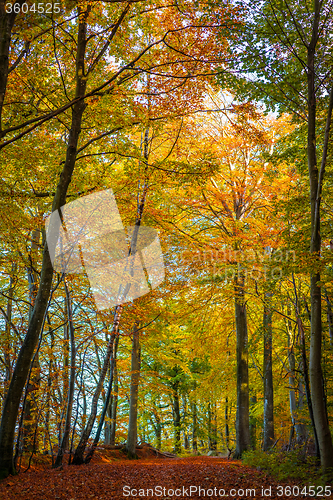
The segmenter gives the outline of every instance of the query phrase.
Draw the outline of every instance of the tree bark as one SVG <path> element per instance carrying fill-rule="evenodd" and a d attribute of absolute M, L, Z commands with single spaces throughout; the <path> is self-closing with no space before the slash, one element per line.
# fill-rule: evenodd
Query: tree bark
<path fill-rule="evenodd" d="M 71 356 L 70 377 L 68 394 L 67 399 L 67 403 L 65 423 L 64 431 L 55 462 L 54 467 L 58 467 L 62 465 L 63 456 L 65 452 L 69 445 L 69 440 L 71 427 L 71 423 L 73 403 L 75 382 L 75 362 L 76 354 L 73 319 L 72 314 L 72 306 L 70 294 L 65 278 L 64 283 L 65 287 L 68 319 L 69 332 L 70 336 L 70 348 Z"/>
<path fill-rule="evenodd" d="M 264 392 L 264 429 L 263 450 L 268 451 L 274 443 L 274 411 L 273 388 L 272 359 L 272 313 L 270 309 L 270 294 L 266 293 L 264 308 L 263 322 L 264 334 L 264 363 L 263 370 Z"/>
<path fill-rule="evenodd" d="M 62 400 L 63 406 L 61 414 L 61 418 L 59 424 L 59 435 L 58 433 L 59 445 L 61 444 L 63 432 L 65 425 L 65 420 L 64 416 L 67 406 L 68 399 L 69 383 L 69 361 L 70 347 L 69 322 L 68 301 L 66 296 L 64 299 L 64 318 L 68 321 L 64 324 L 63 335 L 63 358 L 62 381 Z M 69 443 L 66 442 L 65 449 L 67 449 Z"/>
<path fill-rule="evenodd" d="M 230 439 L 229 424 L 229 410 L 228 401 L 228 397 L 226 397 L 225 400 L 225 432 L 226 446 L 228 450 L 230 449 L 229 446 Z"/>
<path fill-rule="evenodd" d="M 197 407 L 196 402 L 195 400 L 192 404 L 192 449 L 195 451 L 197 451 L 197 437 L 198 431 L 197 426 L 198 428 L 197 421 Z"/>
<path fill-rule="evenodd" d="M 111 414 L 110 440 L 110 445 L 115 445 L 116 427 L 117 416 L 118 396 L 118 377 L 117 360 L 115 357 L 114 364 L 114 388 L 112 401 Z"/>
<path fill-rule="evenodd" d="M 131 363 L 131 376 L 130 399 L 129 418 L 127 440 L 126 447 L 127 453 L 130 458 L 137 458 L 136 452 L 137 436 L 137 425 L 138 403 L 138 396 L 140 373 L 141 360 L 138 324 L 136 321 L 133 328 L 132 354 Z"/>
<path fill-rule="evenodd" d="M 248 364 L 248 339 L 247 324 L 245 296 L 244 283 L 244 277 L 240 272 L 235 279 L 235 310 L 236 330 L 237 344 L 236 348 L 237 352 L 237 401 L 236 424 L 236 443 L 235 458 L 241 458 L 243 452 L 250 448 L 249 415 L 249 387 Z"/>
<path fill-rule="evenodd" d="M 250 398 L 251 413 L 250 418 L 250 439 L 252 451 L 256 449 L 256 443 L 257 421 L 256 417 L 252 414 L 252 407 L 256 405 L 257 401 L 257 397 L 255 393 L 252 394 Z"/>
<path fill-rule="evenodd" d="M 333 316 L 332 305 L 328 295 L 327 290 L 325 290 L 325 294 L 327 307 L 327 321 L 329 329 L 330 345 L 331 349 L 333 346 Z"/>
<path fill-rule="evenodd" d="M 174 450 L 176 454 L 181 452 L 181 438 L 180 440 L 181 432 L 181 418 L 180 414 L 179 395 L 179 381 L 175 380 L 172 385 L 173 395 L 173 414 L 174 436 Z"/>
<path fill-rule="evenodd" d="M 8 78 L 9 70 L 9 54 L 11 41 L 12 31 L 14 25 L 16 14 L 13 9 L 11 13 L 6 13 L 6 8 L 7 0 L 1 0 L 0 3 L 0 136 L 1 138 L 2 124 L 2 115 L 5 97 Z M 21 7 L 22 3 L 23 5 L 24 0 L 20 0 L 16 3 Z"/>
<path fill-rule="evenodd" d="M 183 407 L 184 423 L 183 429 L 184 445 L 184 449 L 187 450 L 189 449 L 189 440 L 188 436 L 186 423 L 187 419 L 187 401 L 186 396 L 184 393 L 182 396 Z"/>
<path fill-rule="evenodd" d="M 12 263 L 11 273 L 10 278 L 10 283 L 8 293 L 7 305 L 6 310 L 6 322 L 5 329 L 4 350 L 5 371 L 4 388 L 4 399 L 6 396 L 8 387 L 11 379 L 12 373 L 11 358 L 10 354 L 11 344 L 11 339 L 10 337 L 11 333 L 12 311 L 12 307 L 14 287 L 14 276 L 16 272 L 17 268 L 17 263 Z"/>
<path fill-rule="evenodd" d="M 35 452 L 34 445 L 36 441 L 35 437 L 37 421 L 36 420 L 37 409 L 35 391 L 38 391 L 40 384 L 40 368 L 39 357 L 38 352 L 34 359 L 27 390 L 27 395 L 24 406 L 23 426 L 22 433 L 22 451 Z M 30 260 L 30 265 L 27 270 L 29 294 L 29 322 L 31 319 L 35 300 L 38 288 L 38 276 L 35 270 L 36 260 L 37 262 L 36 254 L 40 238 L 40 229 L 32 230 L 31 237 L 31 246 L 29 258 Z"/>
<path fill-rule="evenodd" d="M 217 450 L 217 413 L 216 402 L 214 402 L 211 406 L 212 417 L 211 434 L 211 449 L 215 451 Z"/>
<path fill-rule="evenodd" d="M 304 380 L 307 401 L 309 413 L 313 429 L 314 435 L 315 444 L 316 452 L 318 459 L 320 456 L 320 448 L 318 435 L 317 431 L 317 427 L 315 421 L 313 406 L 313 396 L 311 393 L 309 379 L 309 373 L 306 352 L 304 331 L 302 322 L 299 316 L 297 317 L 298 331 L 300 337 L 300 341 L 302 356 L 302 364 Z M 325 408 L 326 410 L 326 403 Z"/>
<path fill-rule="evenodd" d="M 156 447 L 159 451 L 161 448 L 162 428 L 162 424 L 161 419 L 155 406 L 152 410 L 153 415 L 155 420 L 155 423 L 152 419 L 152 425 L 154 429 L 156 440 L 157 442 Z"/>

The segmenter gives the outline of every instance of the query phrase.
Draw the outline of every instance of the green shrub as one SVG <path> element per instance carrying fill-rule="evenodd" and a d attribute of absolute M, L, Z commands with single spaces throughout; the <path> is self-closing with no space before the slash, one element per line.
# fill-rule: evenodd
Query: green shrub
<path fill-rule="evenodd" d="M 320 482 L 320 469 L 319 469 L 316 457 L 309 457 L 305 456 L 302 448 L 298 448 L 290 451 L 274 450 L 268 452 L 264 452 L 260 450 L 249 451 L 244 454 L 243 463 L 247 465 L 256 467 L 266 471 L 280 481 L 295 480 L 299 480 L 305 484 L 312 480 L 312 485 L 316 479 Z"/>

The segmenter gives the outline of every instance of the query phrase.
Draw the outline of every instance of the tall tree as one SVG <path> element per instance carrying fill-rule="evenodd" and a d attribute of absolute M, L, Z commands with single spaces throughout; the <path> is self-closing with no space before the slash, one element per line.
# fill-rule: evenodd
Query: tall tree
<path fill-rule="evenodd" d="M 314 420 L 319 444 L 322 468 L 326 470 L 333 466 L 333 449 L 326 407 L 321 363 L 322 335 L 322 318 L 320 272 L 321 242 L 320 226 L 322 193 L 328 154 L 333 103 L 332 68 L 332 54 L 329 39 L 333 25 L 332 0 L 319 0 L 290 3 L 284 0 L 278 4 L 270 1 L 245 3 L 244 10 L 246 19 L 243 42 L 245 51 L 241 61 L 241 68 L 248 73 L 244 77 L 244 85 L 237 85 L 240 94 L 263 99 L 269 107 L 292 113 L 302 128 L 306 130 L 309 192 L 311 211 L 309 247 L 311 300 L 310 378 Z"/>

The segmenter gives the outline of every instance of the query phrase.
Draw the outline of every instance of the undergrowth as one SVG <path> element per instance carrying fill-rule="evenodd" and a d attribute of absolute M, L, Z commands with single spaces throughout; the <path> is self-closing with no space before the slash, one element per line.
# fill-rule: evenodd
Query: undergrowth
<path fill-rule="evenodd" d="M 267 452 L 260 450 L 249 451 L 243 454 L 243 463 L 247 465 L 256 467 L 267 472 L 274 477 L 281 481 L 293 480 L 297 480 L 304 484 L 320 485 L 327 481 L 327 476 L 324 477 L 318 463 L 316 457 L 310 456 L 306 456 L 301 448 L 289 451 L 275 450 Z"/>

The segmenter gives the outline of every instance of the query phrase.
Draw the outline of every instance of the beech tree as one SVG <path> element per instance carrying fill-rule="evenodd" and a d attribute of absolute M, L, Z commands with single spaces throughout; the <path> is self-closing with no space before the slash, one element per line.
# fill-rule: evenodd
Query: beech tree
<path fill-rule="evenodd" d="M 306 135 L 309 193 L 309 198 L 311 209 L 311 235 L 308 242 L 311 273 L 311 323 L 310 378 L 314 420 L 319 444 L 322 467 L 326 470 L 333 466 L 333 449 L 323 389 L 323 377 L 321 363 L 322 339 L 322 306 L 320 276 L 320 266 L 321 250 L 320 222 L 324 180 L 328 157 L 333 101 L 331 44 L 328 40 L 333 26 L 332 7 L 331 1 L 320 0 L 290 3 L 286 0 L 276 4 L 269 2 L 252 2 L 247 4 L 246 20 L 240 44 L 244 47 L 243 57 L 240 57 L 240 69 L 254 76 L 248 77 L 244 75 L 243 83 L 238 84 L 239 95 L 246 95 L 261 99 L 271 108 L 291 113 L 300 127 L 306 130 Z"/>

